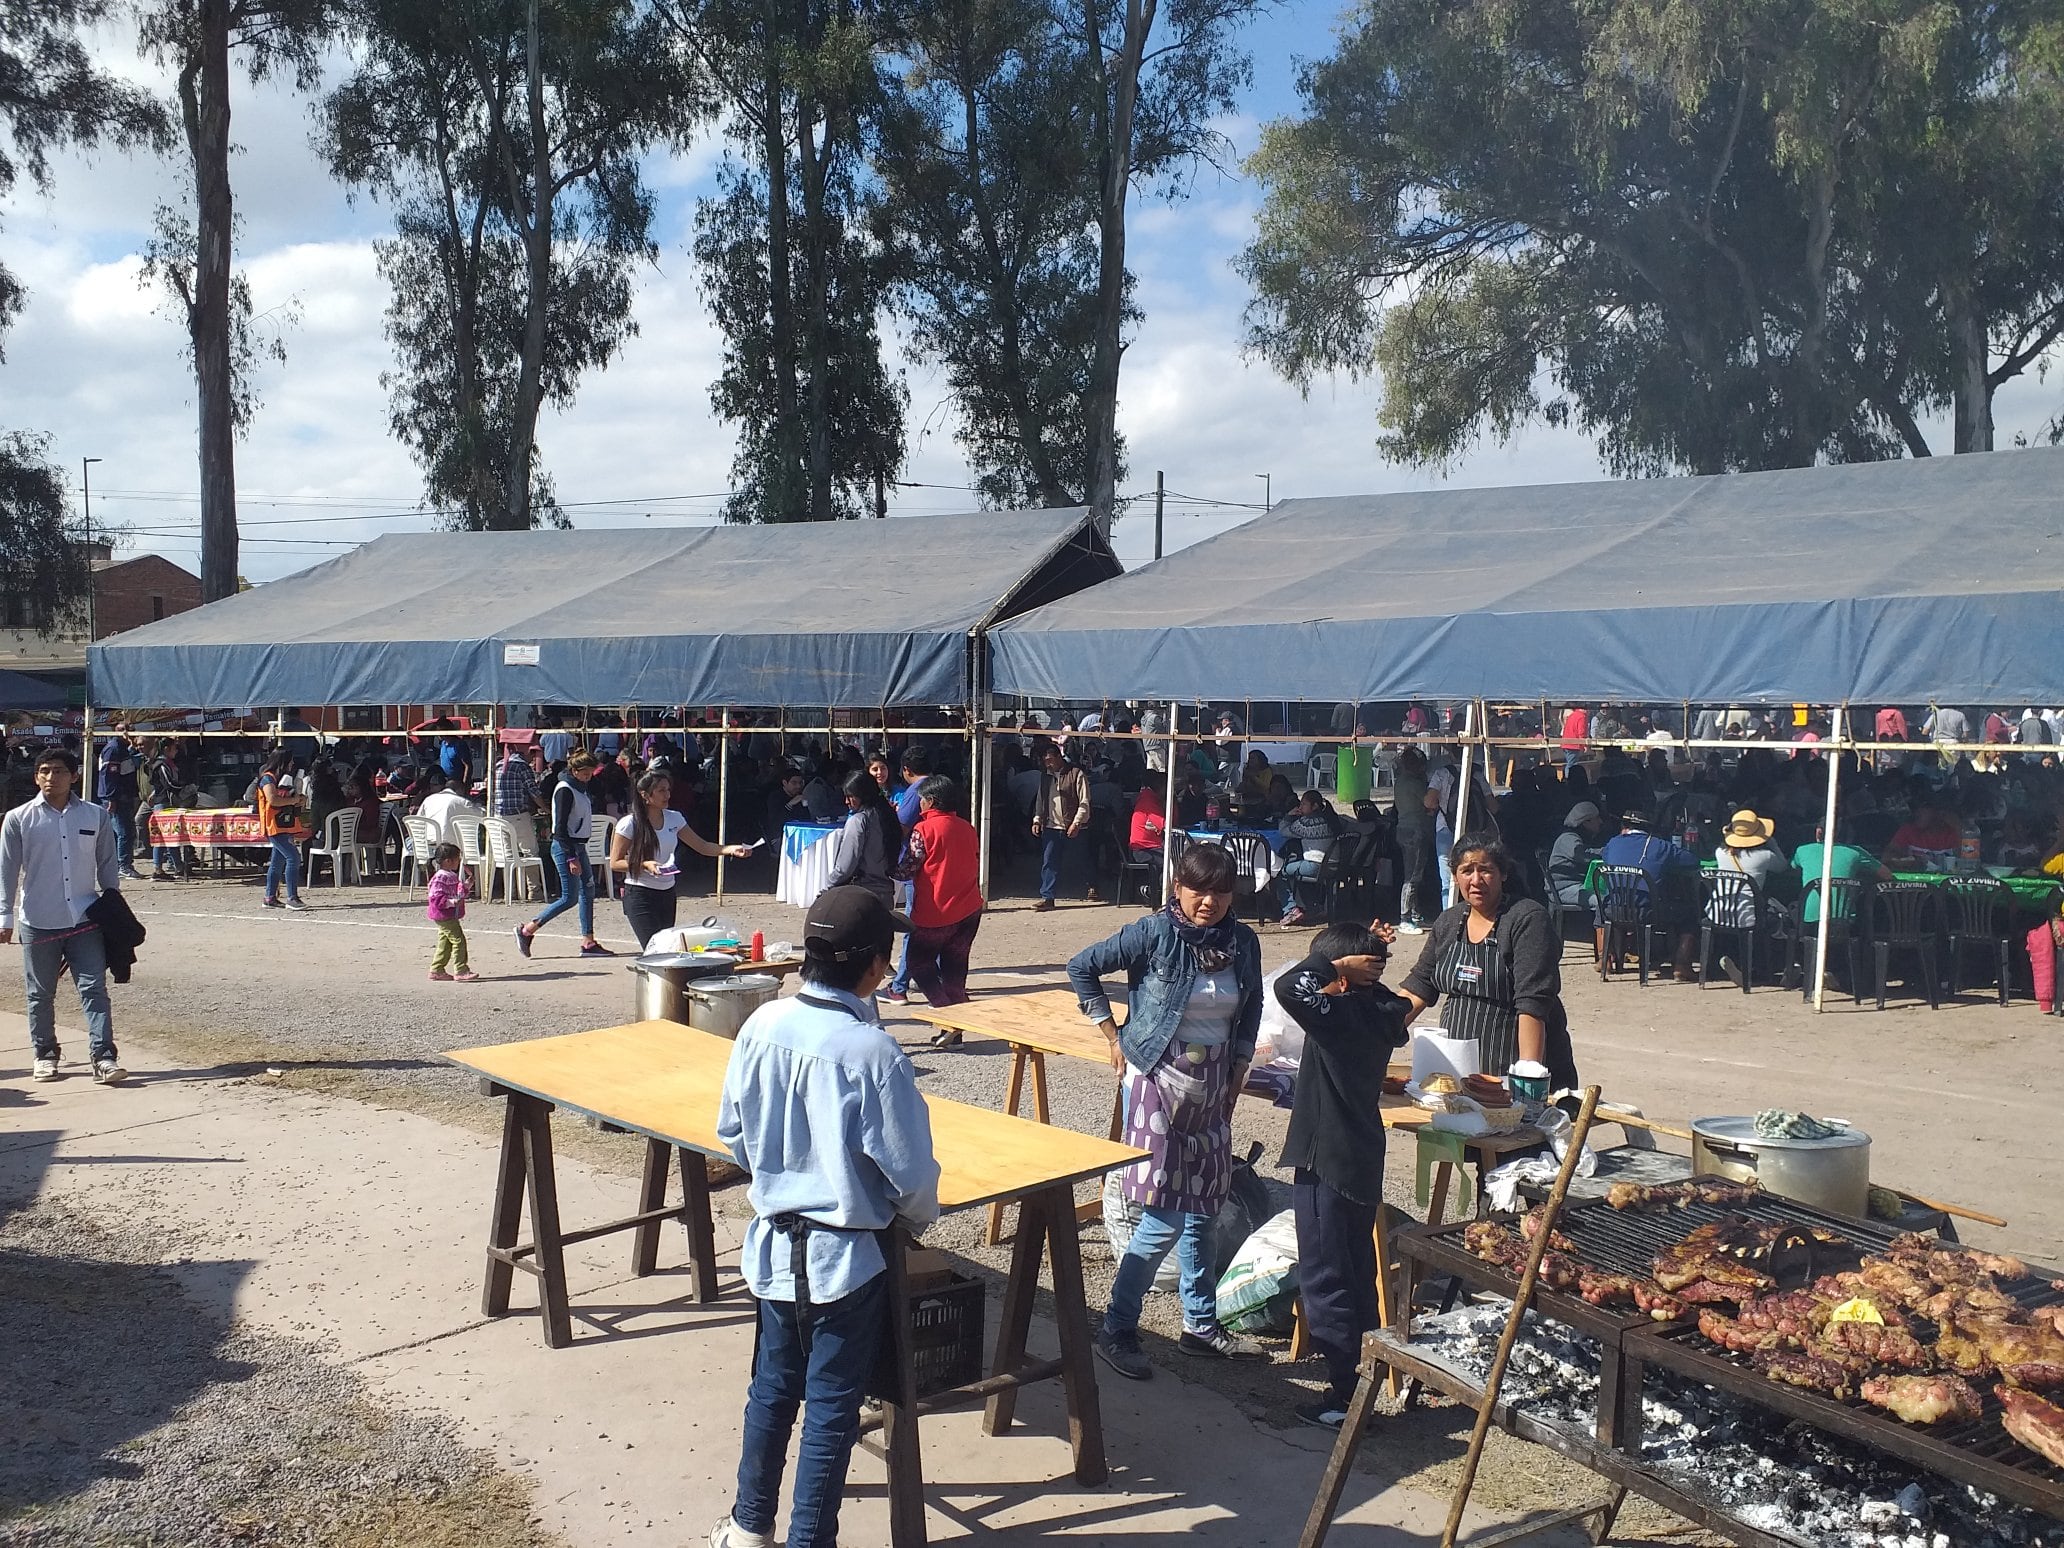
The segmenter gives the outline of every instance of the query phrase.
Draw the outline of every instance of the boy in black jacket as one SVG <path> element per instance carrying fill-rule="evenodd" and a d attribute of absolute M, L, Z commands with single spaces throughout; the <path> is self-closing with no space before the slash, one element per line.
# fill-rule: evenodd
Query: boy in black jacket
<path fill-rule="evenodd" d="M 1378 1103 L 1391 1051 L 1407 1041 L 1410 1003 L 1380 983 L 1395 931 L 1382 923 L 1331 925 L 1315 939 L 1310 956 L 1277 979 L 1278 1004 L 1307 1034 L 1281 1165 L 1292 1168 L 1301 1296 L 1307 1332 L 1328 1367 L 1329 1391 L 1296 1411 L 1298 1418 L 1322 1428 L 1339 1429 L 1352 1396 L 1363 1335 L 1378 1325 L 1374 1231 L 1383 1196 L 1385 1137 Z"/>

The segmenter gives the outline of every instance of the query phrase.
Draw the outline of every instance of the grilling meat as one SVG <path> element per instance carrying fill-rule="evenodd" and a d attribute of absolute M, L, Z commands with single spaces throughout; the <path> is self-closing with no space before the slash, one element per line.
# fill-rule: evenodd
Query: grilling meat
<path fill-rule="evenodd" d="M 1771 1349 L 1757 1352 L 1751 1362 L 1767 1379 L 1845 1399 L 1853 1395 L 1855 1383 L 1861 1371 L 1856 1361 L 1837 1355 Z"/>
<path fill-rule="evenodd" d="M 1725 1293 L 1723 1287 L 1745 1288 L 1748 1294 L 1725 1297 L 1743 1300 L 1776 1287 L 1774 1278 L 1744 1263 L 1736 1249 L 1762 1239 L 1761 1228 L 1732 1215 L 1725 1220 L 1698 1226 L 1680 1242 L 1665 1249 L 1653 1259 L 1654 1280 L 1664 1289 L 1691 1299 L 1716 1298 L 1711 1296 L 1686 1294 L 1689 1287 L 1703 1283 Z"/>
<path fill-rule="evenodd" d="M 1672 1184 L 1646 1185 L 1629 1182 L 1615 1183 L 1607 1189 L 1606 1200 L 1612 1208 L 1620 1210 L 1655 1211 L 1697 1204 L 1726 1207 L 1742 1204 L 1761 1196 L 1761 1189 L 1753 1183 L 1738 1183 L 1715 1177 L 1700 1177 Z"/>
<path fill-rule="evenodd" d="M 1803 1340 L 1814 1336 L 1827 1325 L 1836 1302 L 1810 1290 L 1795 1290 L 1762 1296 L 1743 1304 L 1737 1316 L 1744 1327 L 1766 1330 Z"/>
<path fill-rule="evenodd" d="M 1889 1246 L 1886 1255 L 1934 1278 L 1943 1285 L 1974 1283 L 1981 1274 L 2010 1279 L 2028 1276 L 2027 1264 L 2016 1257 L 1965 1248 L 1949 1249 L 1924 1234 L 1909 1232 L 1895 1237 Z"/>
<path fill-rule="evenodd" d="M 1960 1377 L 1949 1375 L 1879 1375 L 1864 1380 L 1858 1390 L 1863 1400 L 1886 1410 L 1908 1423 L 1930 1425 L 1946 1421 L 1973 1422 L 1981 1417 L 1982 1403 L 1979 1393 Z"/>
<path fill-rule="evenodd" d="M 1709 1341 L 1732 1352 L 1747 1354 L 1791 1348 L 1798 1342 L 1793 1335 L 1768 1327 L 1752 1325 L 1707 1307 L 1698 1310 L 1698 1324 L 1701 1334 Z"/>
<path fill-rule="evenodd" d="M 1939 1324 L 1957 1317 L 2010 1316 L 2020 1311 L 2019 1303 L 1988 1281 L 1979 1284 L 1951 1286 L 1917 1302 L 1913 1309 L 1919 1315 Z"/>
<path fill-rule="evenodd" d="M 1955 1317 L 1941 1326 L 1934 1349 L 1940 1362 L 1967 1376 L 1982 1376 L 1996 1370 L 2007 1382 L 2019 1387 L 2047 1389 L 2064 1386 L 2064 1336 L 2053 1325 L 2008 1321 L 2000 1316 Z"/>
<path fill-rule="evenodd" d="M 1545 1204 L 1529 1210 L 1520 1218 L 1519 1225 L 1521 1234 L 1528 1243 L 1533 1242 L 1539 1235 L 1545 1224 L 1547 1217 Z M 1577 1251 L 1576 1244 L 1559 1230 L 1550 1234 L 1550 1246 L 1553 1250 L 1569 1253 Z"/>
<path fill-rule="evenodd" d="M 1816 1352 L 1832 1351 L 1856 1356 L 1873 1365 L 1892 1366 L 1911 1371 L 1926 1371 L 1933 1363 L 1928 1350 L 1907 1330 L 1863 1322 L 1829 1322 L 1819 1333 Z"/>
<path fill-rule="evenodd" d="M 1689 1315 L 1690 1309 L 1687 1303 L 1663 1290 L 1651 1281 L 1636 1280 L 1633 1287 L 1635 1306 L 1655 1320 L 1661 1322 L 1680 1320 Z"/>
<path fill-rule="evenodd" d="M 1588 1303 L 1599 1306 L 1637 1304 L 1639 1281 L 1630 1276 L 1596 1270 L 1580 1264 L 1578 1268 L 1577 1290 L 1580 1296 Z"/>
<path fill-rule="evenodd" d="M 2017 1442 L 2040 1455 L 2055 1466 L 2064 1467 L 2064 1410 L 2052 1403 L 2017 1388 L 2003 1385 L 1994 1389 L 2004 1408 L 2002 1422 L 2005 1429 Z"/>
<path fill-rule="evenodd" d="M 1490 1221 L 1479 1221 L 1467 1226 L 1462 1234 L 1463 1245 L 1474 1255 L 1515 1275 L 1523 1275 L 1530 1248 L 1502 1224 Z M 1577 1285 L 1583 1270 L 1578 1262 L 1564 1253 L 1551 1250 L 1544 1255 L 1538 1276 L 1539 1282 L 1554 1290 L 1565 1290 Z"/>

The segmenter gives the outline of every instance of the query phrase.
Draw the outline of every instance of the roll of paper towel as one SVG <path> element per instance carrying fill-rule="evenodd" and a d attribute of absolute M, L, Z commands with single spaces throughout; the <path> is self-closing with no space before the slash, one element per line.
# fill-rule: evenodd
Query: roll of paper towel
<path fill-rule="evenodd" d="M 1472 1038 L 1451 1038 L 1437 1031 L 1417 1031 L 1414 1035 L 1411 1047 L 1413 1083 L 1422 1085 L 1433 1074 L 1446 1073 L 1459 1078 L 1480 1073 L 1479 1040 Z"/>

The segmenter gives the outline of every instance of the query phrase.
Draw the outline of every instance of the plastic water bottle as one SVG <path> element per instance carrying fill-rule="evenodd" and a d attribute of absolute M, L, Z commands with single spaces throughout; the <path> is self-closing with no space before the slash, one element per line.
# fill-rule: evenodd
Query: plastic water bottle
<path fill-rule="evenodd" d="M 1979 834 L 1975 826 L 1967 823 L 1962 826 L 1959 844 L 1959 869 L 1968 874 L 1976 873 L 1980 868 L 1981 843 Z"/>

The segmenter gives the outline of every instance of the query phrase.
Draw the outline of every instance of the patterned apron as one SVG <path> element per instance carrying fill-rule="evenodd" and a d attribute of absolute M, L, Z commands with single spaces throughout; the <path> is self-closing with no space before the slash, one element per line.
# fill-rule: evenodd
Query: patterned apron
<path fill-rule="evenodd" d="M 1231 1064 L 1230 1042 L 1204 1046 L 1173 1040 L 1149 1074 L 1128 1074 L 1124 1143 L 1149 1151 L 1149 1157 L 1120 1175 L 1123 1197 L 1144 1207 L 1171 1209 L 1191 1214 L 1216 1215 L 1228 1194 L 1231 1166 L 1231 1129 L 1226 1103 Z"/>

